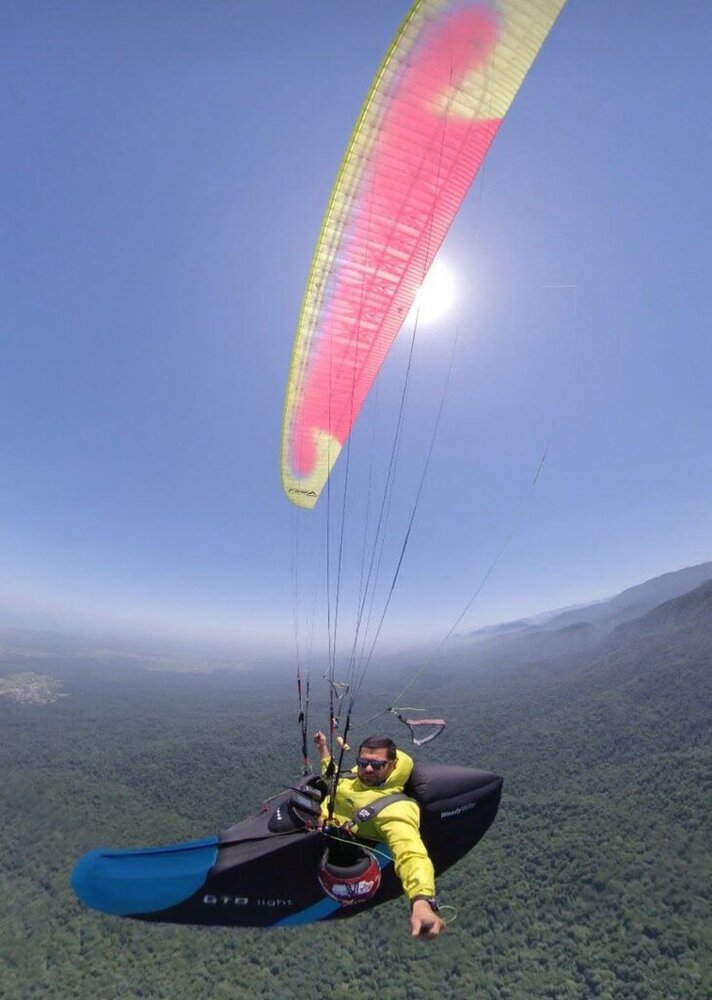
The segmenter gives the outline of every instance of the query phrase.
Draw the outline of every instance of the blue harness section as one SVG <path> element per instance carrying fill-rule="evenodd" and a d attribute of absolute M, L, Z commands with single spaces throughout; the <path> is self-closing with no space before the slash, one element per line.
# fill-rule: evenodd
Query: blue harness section
<path fill-rule="evenodd" d="M 270 926 L 275 927 L 295 926 L 324 920 L 340 909 L 342 905 L 328 896 L 318 902 L 296 913 L 285 917 Z M 389 847 L 384 843 L 379 843 L 372 849 L 382 871 L 392 862 L 392 856 Z"/>
<path fill-rule="evenodd" d="M 78 898 L 86 905 L 104 913 L 123 916 L 156 912 L 180 903 L 192 896 L 205 881 L 210 870 L 216 861 L 218 852 L 218 837 L 212 837 L 181 844 L 152 848 L 117 851 L 99 849 L 89 852 L 77 864 L 72 874 L 71 885 Z"/>

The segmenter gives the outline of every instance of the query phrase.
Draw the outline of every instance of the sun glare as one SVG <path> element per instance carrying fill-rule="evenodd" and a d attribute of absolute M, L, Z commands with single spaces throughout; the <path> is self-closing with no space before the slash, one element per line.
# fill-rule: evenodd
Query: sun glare
<path fill-rule="evenodd" d="M 455 299 L 455 282 L 451 270 L 439 260 L 435 260 L 427 274 L 425 280 L 418 293 L 408 316 L 408 320 L 413 322 L 417 319 L 418 325 L 434 325 L 450 311 Z"/>

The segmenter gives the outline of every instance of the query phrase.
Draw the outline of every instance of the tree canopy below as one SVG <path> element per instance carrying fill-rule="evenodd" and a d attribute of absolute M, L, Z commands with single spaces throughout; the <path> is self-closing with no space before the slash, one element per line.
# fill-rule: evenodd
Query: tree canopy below
<path fill-rule="evenodd" d="M 6 1000 L 93 1000 L 97 997 L 241 1000 L 295 995 L 351 998 L 364 990 L 388 1000 L 479 997 L 494 1000 L 601 998 L 608 1000 L 699 1000 L 710 995 L 709 885 L 711 861 L 704 823 L 709 792 L 712 665 L 712 586 L 711 582 L 627 622 L 570 654 L 482 664 L 462 650 L 442 660 L 419 685 L 416 703 L 447 715 L 448 729 L 422 752 L 425 759 L 467 763 L 504 774 L 505 790 L 497 822 L 479 846 L 439 881 L 439 895 L 451 923 L 442 939 L 427 945 L 407 937 L 407 905 L 398 901 L 344 923 L 268 932 L 157 926 L 110 918 L 80 908 L 67 882 L 76 859 L 90 847 L 161 844 L 209 835 L 245 816 L 296 776 L 300 760 L 292 684 L 260 672 L 171 673 L 57 653 L 38 660 L 14 651 L 0 658 L 0 676 L 42 672 L 66 696 L 44 702 L 0 699 L 0 992 Z M 384 705 L 376 678 L 362 712 Z M 406 732 L 387 718 L 388 733 L 403 742 Z"/>

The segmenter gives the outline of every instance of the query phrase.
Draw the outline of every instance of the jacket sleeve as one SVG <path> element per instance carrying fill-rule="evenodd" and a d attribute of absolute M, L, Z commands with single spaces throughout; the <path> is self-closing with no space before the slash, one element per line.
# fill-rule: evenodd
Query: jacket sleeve
<path fill-rule="evenodd" d="M 403 886 L 406 896 L 410 899 L 417 895 L 435 896 L 435 881 L 434 868 L 421 838 L 419 828 L 419 809 L 417 803 L 410 801 L 400 801 L 384 809 L 376 821 L 379 831 L 390 849 L 394 859 L 395 871 Z"/>

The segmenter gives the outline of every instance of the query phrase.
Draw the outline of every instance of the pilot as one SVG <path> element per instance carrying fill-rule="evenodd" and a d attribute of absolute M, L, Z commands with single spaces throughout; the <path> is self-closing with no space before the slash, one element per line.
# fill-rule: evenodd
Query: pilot
<path fill-rule="evenodd" d="M 435 938 L 444 928 L 445 924 L 439 914 L 435 896 L 435 881 L 434 868 L 420 835 L 419 824 L 420 814 L 418 804 L 412 799 L 399 799 L 384 806 L 364 822 L 357 822 L 353 829 L 359 838 L 387 843 L 393 857 L 395 870 L 411 906 L 410 927 L 412 936 L 427 939 Z M 339 824 L 349 824 L 364 807 L 374 806 L 378 810 L 378 800 L 402 793 L 413 769 L 413 760 L 386 737 L 373 736 L 363 741 L 359 746 L 356 769 L 341 776 L 337 784 L 334 808 L 334 820 Z M 325 733 L 319 731 L 313 736 L 321 758 L 322 772 L 326 773 L 331 757 Z M 326 818 L 328 805 L 325 801 L 321 810 Z"/>

